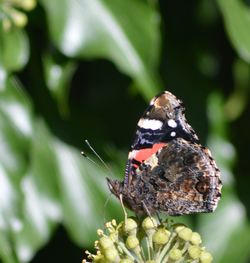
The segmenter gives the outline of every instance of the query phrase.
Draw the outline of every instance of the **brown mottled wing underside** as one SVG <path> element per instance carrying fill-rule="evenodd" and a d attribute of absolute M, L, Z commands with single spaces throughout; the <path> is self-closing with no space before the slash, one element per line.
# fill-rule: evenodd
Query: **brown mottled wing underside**
<path fill-rule="evenodd" d="M 129 192 L 124 192 L 124 199 L 128 201 L 127 205 L 138 214 L 145 214 L 145 210 L 141 203 L 142 202 L 145 204 L 149 212 L 153 214 L 156 211 L 163 211 L 170 215 L 180 215 L 201 212 L 212 212 L 216 207 L 220 197 L 221 183 L 219 177 L 220 173 L 208 149 L 197 144 L 191 144 L 183 139 L 179 138 L 172 141 L 149 158 L 137 169 L 137 175 L 132 182 Z"/>

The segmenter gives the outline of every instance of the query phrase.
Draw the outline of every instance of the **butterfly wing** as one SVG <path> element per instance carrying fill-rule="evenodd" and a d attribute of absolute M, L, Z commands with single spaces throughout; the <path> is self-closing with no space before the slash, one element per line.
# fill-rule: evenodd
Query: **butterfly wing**
<path fill-rule="evenodd" d="M 199 212 L 211 212 L 216 208 L 221 192 L 221 188 L 220 173 L 208 149 L 200 145 L 198 138 L 191 126 L 187 122 L 185 116 L 185 110 L 181 101 L 169 92 L 165 91 L 152 99 L 148 107 L 138 123 L 134 140 L 129 153 L 126 168 L 124 181 L 120 182 L 116 180 L 112 180 L 108 179 L 108 185 L 111 192 L 118 198 L 122 195 L 123 200 L 125 205 L 133 210 L 137 214 L 154 213 L 157 211 L 163 211 L 170 215 L 178 215 Z"/>
<path fill-rule="evenodd" d="M 133 174 L 134 176 L 135 171 L 141 164 L 145 160 L 158 151 L 162 147 L 172 140 L 178 138 L 182 138 L 192 143 L 198 143 L 199 141 L 197 136 L 191 126 L 187 122 L 184 114 L 185 110 L 182 102 L 169 92 L 165 91 L 152 99 L 148 107 L 138 122 L 134 140 L 129 153 L 126 168 L 124 184 L 129 187 Z"/>
<path fill-rule="evenodd" d="M 137 170 L 137 178 L 143 178 L 143 184 L 137 184 L 135 187 L 135 196 L 144 201 L 148 209 L 152 214 L 156 211 L 163 211 L 170 215 L 180 215 L 201 212 L 212 212 L 216 207 L 221 195 L 221 188 L 220 173 L 212 156 L 208 149 L 197 144 L 191 144 L 182 138 L 178 138 L 168 143 L 168 145 L 163 147 L 145 161 Z"/>

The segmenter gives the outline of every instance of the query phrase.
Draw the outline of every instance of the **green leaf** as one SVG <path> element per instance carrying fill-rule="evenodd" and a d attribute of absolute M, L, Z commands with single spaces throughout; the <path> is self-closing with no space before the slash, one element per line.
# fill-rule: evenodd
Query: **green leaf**
<path fill-rule="evenodd" d="M 228 98 L 225 107 L 225 114 L 228 120 L 232 121 L 240 117 L 240 116 L 248 106 L 248 102 L 250 90 L 250 64 L 247 63 L 241 59 L 237 59 L 234 63 L 233 68 L 234 81 L 235 85 L 234 90 Z"/>
<path fill-rule="evenodd" d="M 44 7 L 48 18 L 48 24 L 52 38 L 58 47 L 65 55 L 73 57 L 94 58 L 107 58 L 114 62 L 119 69 L 130 76 L 137 83 L 141 93 L 148 98 L 152 98 L 159 89 L 159 85 L 156 70 L 158 65 L 159 47 L 159 26 L 160 18 L 157 12 L 143 1 L 135 0 L 56 0 L 52 1 L 48 0 L 40 0 Z"/>
<path fill-rule="evenodd" d="M 45 70 L 45 79 L 48 87 L 51 93 L 56 100 L 60 111 L 61 113 L 64 117 L 68 115 L 69 113 L 68 104 L 68 100 L 70 84 L 71 79 L 76 69 L 76 63 L 72 61 L 68 61 L 64 63 L 59 64 L 55 62 L 51 56 L 47 55 L 45 56 L 44 57 L 43 62 Z"/>
<path fill-rule="evenodd" d="M 29 45 L 28 41 L 27 36 L 24 30 L 21 29 L 16 27 L 12 27 L 9 31 L 5 31 L 2 29 L 0 29 L 0 67 L 4 68 L 7 72 L 17 71 L 22 69 L 26 64 L 28 60 L 29 56 Z"/>
<path fill-rule="evenodd" d="M 54 223 L 61 220 L 60 206 L 58 204 L 57 169 L 57 164 L 50 146 L 51 145 L 50 134 L 42 125 L 36 123 L 32 113 L 32 109 L 29 99 L 17 82 L 12 79 L 7 79 L 6 86 L 0 92 L 0 123 L 1 127 L 0 132 L 0 177 L 1 182 L 0 201 L 0 231 L 2 235 L 0 242 L 6 249 L 5 253 L 1 256 L 3 259 L 8 257 L 10 262 L 17 260 L 24 262 L 29 261 L 37 250 L 46 243 L 52 232 Z"/>
<path fill-rule="evenodd" d="M 0 260 L 2 259 L 4 263 L 18 263 L 18 261 L 16 257 L 15 258 L 15 253 L 14 253 L 12 244 L 11 239 L 7 232 L 9 231 L 7 231 L 2 229 L 2 227 L 0 227 Z"/>
<path fill-rule="evenodd" d="M 207 248 L 212 254 L 214 258 L 214 263 L 219 262 L 217 263 L 226 262 L 230 263 L 239 262 L 245 262 L 239 259 L 249 256 L 249 248 L 247 245 L 243 246 L 241 242 L 237 244 L 236 240 L 245 240 L 244 244 L 249 244 L 250 240 L 250 228 L 246 218 L 246 212 L 243 206 L 234 194 L 233 192 L 224 189 L 222 198 L 216 211 L 212 214 L 205 214 L 199 216 L 200 224 L 199 232 L 203 235 L 204 243 Z"/>
<path fill-rule="evenodd" d="M 2 89 L 6 86 L 7 74 L 6 70 L 0 65 L 0 89 Z"/>
<path fill-rule="evenodd" d="M 38 119 L 33 116 L 33 110 L 28 97 L 15 80 L 7 78 L 6 85 L 0 92 L 0 179 L 1 183 L 0 200 L 0 246 L 0 253 L 0 259 L 10 263 L 30 261 L 34 255 L 50 238 L 57 224 L 62 223 L 74 241 L 81 246 L 91 244 L 96 236 L 92 234 L 103 224 L 104 206 L 108 191 L 105 178 L 108 174 L 82 157 L 79 150 L 69 146 L 53 137 L 42 119 Z M 117 210 L 118 201 L 115 208 L 112 202 L 108 202 L 114 214 Z M 105 216 L 110 216 L 108 209 Z"/>
<path fill-rule="evenodd" d="M 87 160 L 81 156 L 80 152 L 60 141 L 55 141 L 54 146 L 56 150 L 60 174 L 59 181 L 59 186 L 61 194 L 62 209 L 64 217 L 64 223 L 72 238 L 74 240 L 80 245 L 89 246 L 95 239 L 95 235 L 92 234 L 103 224 L 104 211 L 106 210 L 104 206 L 105 201 L 108 195 L 108 188 L 106 182 L 107 173 Z M 108 209 L 105 215 L 108 216 Z"/>
<path fill-rule="evenodd" d="M 53 145 L 54 138 L 51 135 L 45 124 L 42 120 L 34 120 L 34 130 L 32 135 L 31 144 L 28 150 L 30 154 L 28 163 L 27 164 L 27 171 L 21 182 L 20 186 L 23 196 L 21 226 L 19 230 L 15 234 L 16 253 L 22 262 L 27 262 L 34 256 L 35 252 L 45 244 L 50 238 L 53 231 L 58 223 L 61 222 L 63 217 L 61 208 L 60 191 L 58 184 L 58 179 L 60 176 L 57 162 Z"/>
<path fill-rule="evenodd" d="M 18 223 L 19 224 L 14 234 L 15 245 L 15 249 L 19 259 L 22 262 L 27 262 L 31 260 L 37 250 L 43 246 L 49 239 L 55 226 L 55 222 L 59 219 L 55 215 L 59 214 L 57 205 L 48 198 L 50 197 L 46 197 L 46 192 L 40 190 L 40 185 L 38 185 L 34 179 L 35 175 L 30 172 L 23 178 L 21 188 L 24 198 L 22 206 L 23 210 L 22 211 L 23 215 Z"/>
<path fill-rule="evenodd" d="M 25 169 L 26 157 L 27 157 L 24 153 L 29 145 L 29 141 L 31 137 L 33 131 L 32 122 L 32 111 L 30 103 L 28 99 L 21 88 L 18 84 L 14 79 L 8 79 L 6 86 L 1 89 L 0 94 L 0 138 L 1 142 L 0 147 L 0 155 L 1 163 L 8 173 L 17 174 L 12 178 L 18 179 Z"/>
<path fill-rule="evenodd" d="M 14 79 L 7 79 L 6 84 L 0 91 L 0 174 L 1 187 L 0 196 L 0 231 L 2 235 L 1 243 L 6 250 L 2 257 L 4 258 L 8 256 L 10 262 L 15 262 L 16 256 L 14 244 L 13 240 L 16 235 L 16 231 L 20 229 L 22 222 L 21 218 L 22 214 L 21 208 L 23 200 L 22 192 L 20 186 L 26 172 L 27 166 L 27 152 L 29 148 L 33 127 L 32 126 L 32 121 L 31 106 L 29 101 L 20 87 Z"/>
<path fill-rule="evenodd" d="M 250 227 L 247 221 L 246 209 L 237 197 L 234 190 L 234 185 L 235 181 L 232 172 L 232 167 L 234 163 L 236 153 L 234 147 L 227 138 L 228 130 L 228 125 L 226 121 L 224 109 L 224 102 L 221 95 L 217 93 L 212 93 L 208 99 L 208 115 L 210 123 L 210 127 L 211 131 L 209 137 L 209 142 L 210 148 L 221 171 L 221 178 L 223 185 L 222 192 L 222 196 L 217 209 L 214 213 L 199 215 L 198 218 L 199 231 L 202 235 L 204 243 L 212 254 L 214 258 L 215 263 L 224 263 L 244 262 L 249 255 L 249 247 L 241 244 L 249 244 L 250 240 Z M 245 240 L 245 242 L 236 242 L 236 240 Z"/>
<path fill-rule="evenodd" d="M 245 5 L 244 1 L 236 0 L 217 0 L 221 11 L 223 15 L 225 26 L 231 42 L 241 58 L 250 64 L 250 36 L 249 32 L 250 24 L 250 8 Z"/>

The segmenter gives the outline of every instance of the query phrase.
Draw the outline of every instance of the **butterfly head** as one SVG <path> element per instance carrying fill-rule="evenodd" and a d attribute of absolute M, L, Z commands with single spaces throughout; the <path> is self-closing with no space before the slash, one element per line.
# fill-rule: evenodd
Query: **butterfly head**
<path fill-rule="evenodd" d="M 109 189 L 111 192 L 112 193 L 119 199 L 120 195 L 121 193 L 122 195 L 123 189 L 123 183 L 117 180 L 112 180 L 109 178 L 107 178 L 107 181 Z"/>

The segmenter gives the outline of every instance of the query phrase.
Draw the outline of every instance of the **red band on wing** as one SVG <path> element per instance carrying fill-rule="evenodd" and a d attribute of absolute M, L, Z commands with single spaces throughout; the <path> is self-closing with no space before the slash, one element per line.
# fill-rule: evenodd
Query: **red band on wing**
<path fill-rule="evenodd" d="M 147 148 L 139 150 L 134 157 L 134 159 L 140 162 L 142 162 L 147 159 L 154 154 L 161 148 L 167 145 L 166 143 L 157 143 L 159 144 L 154 144 L 152 148 Z"/>

